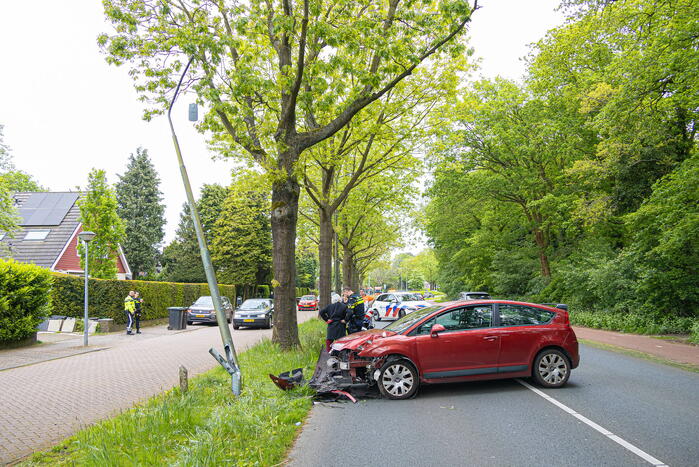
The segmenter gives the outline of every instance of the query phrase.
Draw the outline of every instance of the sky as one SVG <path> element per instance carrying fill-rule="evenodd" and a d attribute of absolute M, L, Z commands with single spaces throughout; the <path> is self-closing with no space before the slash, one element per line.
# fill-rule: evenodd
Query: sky
<path fill-rule="evenodd" d="M 142 120 L 142 108 L 126 68 L 107 65 L 95 42 L 98 34 L 112 31 L 104 18 L 101 2 L 86 0 L 63 2 L 52 0 L 0 1 L 0 125 L 4 125 L 4 143 L 10 146 L 16 167 L 29 173 L 43 186 L 53 191 L 64 191 L 86 186 L 90 168 L 104 169 L 111 184 L 119 180 L 116 174 L 123 174 L 130 154 L 140 147 L 146 148 L 161 179 L 161 188 L 166 206 L 166 243 L 173 239 L 185 195 L 166 118 L 160 116 L 147 123 Z M 559 0 L 482 0 L 470 27 L 471 44 L 481 61 L 479 76 L 518 79 L 524 74 L 524 64 L 520 59 L 528 53 L 528 45 L 543 37 L 546 31 L 562 22 L 562 15 L 554 10 Z M 196 194 L 204 183 L 228 184 L 236 163 L 229 160 L 214 160 L 214 154 L 208 150 L 204 136 L 198 133 L 187 119 L 187 106 L 194 98 L 182 95 L 173 109 L 173 119 L 193 188 Z"/>

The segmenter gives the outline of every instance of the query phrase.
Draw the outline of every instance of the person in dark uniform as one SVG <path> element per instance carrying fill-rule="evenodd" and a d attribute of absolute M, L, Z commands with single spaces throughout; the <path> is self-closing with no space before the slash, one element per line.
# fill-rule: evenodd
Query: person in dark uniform
<path fill-rule="evenodd" d="M 327 323 L 326 344 L 326 350 L 330 352 L 330 347 L 333 341 L 338 339 L 346 335 L 346 324 L 349 318 L 349 311 L 346 304 L 342 302 L 337 302 L 329 305 L 324 308 L 319 312 L 319 316 Z"/>
<path fill-rule="evenodd" d="M 136 329 L 136 334 L 141 334 L 140 327 L 140 321 L 142 314 L 142 306 L 143 300 L 140 296 L 140 292 L 135 292 L 134 299 L 135 310 L 134 315 L 134 321 Z"/>
<path fill-rule="evenodd" d="M 344 287 L 343 292 L 347 301 L 347 306 L 350 318 L 347 322 L 348 334 L 351 334 L 362 330 L 363 322 L 365 317 L 364 302 L 363 298 L 359 295 L 353 292 L 350 287 Z"/>

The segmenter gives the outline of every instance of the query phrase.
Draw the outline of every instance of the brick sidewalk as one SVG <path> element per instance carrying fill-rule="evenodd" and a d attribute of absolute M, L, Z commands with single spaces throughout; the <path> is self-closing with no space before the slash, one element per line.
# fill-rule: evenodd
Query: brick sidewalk
<path fill-rule="evenodd" d="M 154 338 L 139 340 L 97 352 L 88 353 L 17 368 L 0 371 L 0 464 L 12 462 L 39 450 L 51 447 L 83 427 L 114 414 L 178 384 L 178 367 L 183 364 L 192 376 L 218 366 L 207 350 L 213 346 L 222 351 L 220 335 L 218 327 L 197 327 L 195 331 L 164 335 Z M 232 333 L 238 352 L 271 335 L 271 330 L 239 330 Z M 298 317 L 299 322 L 308 320 L 316 314 L 299 312 Z"/>
<path fill-rule="evenodd" d="M 674 362 L 693 365 L 699 367 L 699 347 L 691 345 L 671 342 L 646 336 L 594 329 L 574 326 L 574 330 L 578 338 L 585 339 L 605 344 L 609 344 L 628 349 L 642 352 Z"/>

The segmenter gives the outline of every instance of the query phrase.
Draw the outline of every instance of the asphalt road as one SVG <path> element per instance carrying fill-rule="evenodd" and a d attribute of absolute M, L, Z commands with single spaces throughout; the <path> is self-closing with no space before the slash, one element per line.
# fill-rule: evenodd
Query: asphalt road
<path fill-rule="evenodd" d="M 471 465 L 524 466 L 646 466 L 650 465 L 699 466 L 699 374 L 587 346 L 581 346 L 581 365 L 573 373 L 566 388 L 539 391 L 555 399 L 558 406 L 515 380 L 434 385 L 422 387 L 416 398 L 406 401 L 364 400 L 357 403 L 316 404 L 290 456 L 291 466 L 430 466 Z M 598 431 L 583 420 L 597 425 Z"/>

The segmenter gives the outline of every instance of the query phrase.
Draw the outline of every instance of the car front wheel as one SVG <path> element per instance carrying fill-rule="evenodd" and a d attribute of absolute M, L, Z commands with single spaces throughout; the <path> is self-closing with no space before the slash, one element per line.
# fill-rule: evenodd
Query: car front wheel
<path fill-rule="evenodd" d="M 567 357 L 561 351 L 554 349 L 546 349 L 538 354 L 534 361 L 533 374 L 534 380 L 540 385 L 547 388 L 556 388 L 564 386 L 567 382 L 570 376 L 570 363 Z"/>
<path fill-rule="evenodd" d="M 392 360 L 385 363 L 380 370 L 378 384 L 381 394 L 388 399 L 398 400 L 411 398 L 416 394 L 419 384 L 419 378 L 418 373 L 414 366 L 408 361 L 403 359 Z"/>
<path fill-rule="evenodd" d="M 374 320 L 379 321 L 381 321 L 381 318 L 379 313 L 378 310 L 373 310 L 373 316 Z"/>

